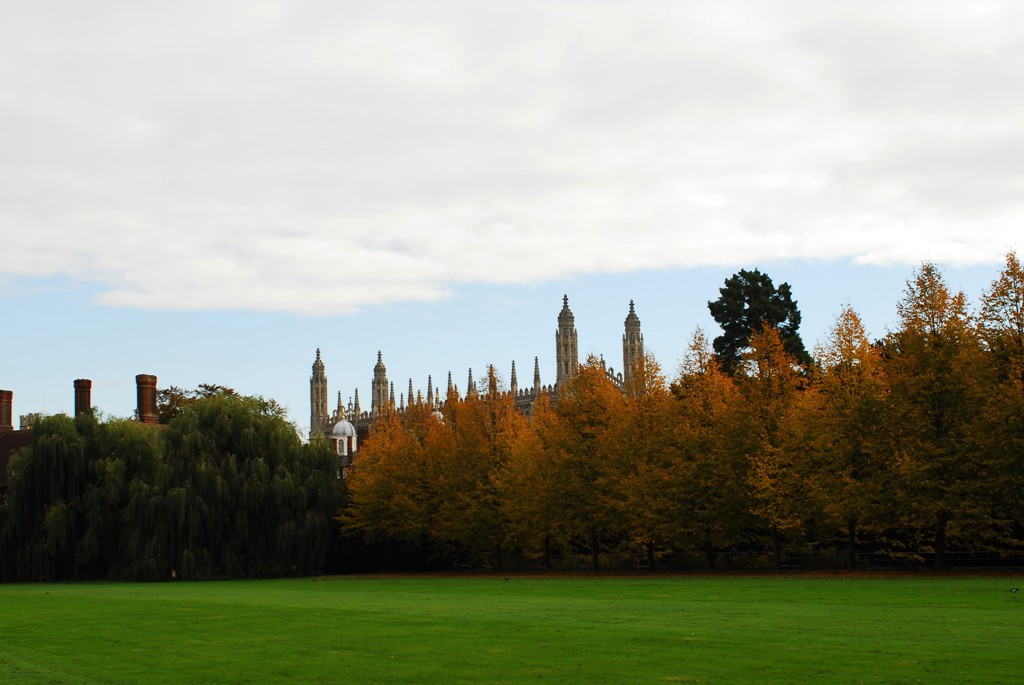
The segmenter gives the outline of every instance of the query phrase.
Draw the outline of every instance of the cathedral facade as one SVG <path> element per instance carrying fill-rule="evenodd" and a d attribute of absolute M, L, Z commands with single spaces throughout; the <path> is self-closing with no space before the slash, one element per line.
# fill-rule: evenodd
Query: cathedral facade
<path fill-rule="evenodd" d="M 357 446 L 357 440 L 366 436 L 375 420 L 388 408 L 404 412 L 407 405 L 426 403 L 438 413 L 444 404 L 440 388 L 434 385 L 432 377 L 428 376 L 426 391 L 414 391 L 413 380 L 409 380 L 407 393 L 400 393 L 397 403 L 394 382 L 389 380 L 380 350 L 373 371 L 370 408 L 362 409 L 357 388 L 347 405 L 343 404 L 341 391 L 337 393 L 337 401 L 334 411 L 330 409 L 326 370 L 318 347 L 310 379 L 310 398 L 311 402 L 310 439 L 324 438 L 333 442 L 339 454 L 350 459 Z M 519 387 L 515 362 L 512 362 L 508 393 L 512 395 L 518 408 L 529 416 L 537 400 L 544 396 L 557 397 L 559 387 L 575 378 L 579 367 L 578 340 L 574 317 L 568 303 L 568 297 L 564 295 L 562 309 L 558 315 L 555 336 L 556 358 L 556 378 L 554 384 L 542 385 L 538 357 L 535 357 L 532 385 Z M 644 354 L 644 343 L 639 319 L 635 312 L 634 303 L 630 301 L 622 342 L 623 366 L 619 374 L 612 369 L 605 370 L 609 380 L 623 392 L 633 379 L 633 374 Z M 477 392 L 472 370 L 468 370 L 466 395 Z M 452 375 L 449 371 L 446 392 L 453 390 Z"/>

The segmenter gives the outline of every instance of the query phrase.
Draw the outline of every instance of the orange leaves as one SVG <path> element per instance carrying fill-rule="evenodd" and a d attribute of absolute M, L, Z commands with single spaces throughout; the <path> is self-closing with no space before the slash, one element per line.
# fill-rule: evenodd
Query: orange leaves
<path fill-rule="evenodd" d="M 625 388 L 609 377 L 600 359 L 591 358 L 558 387 L 553 405 L 544 398 L 532 409 L 529 425 L 497 389 L 463 401 L 450 397 L 443 425 L 422 428 L 409 445 L 383 428 L 375 449 L 411 455 L 394 461 L 416 476 L 393 477 L 391 501 L 402 503 L 397 515 L 423 517 L 412 529 L 483 560 L 489 547 L 517 548 L 527 558 L 541 550 L 577 554 L 589 551 L 596 567 L 599 555 L 635 552 L 641 542 L 650 561 L 662 550 L 703 552 L 709 566 L 724 547 L 761 551 L 771 537 L 777 561 L 786 549 L 806 544 L 833 545 L 842 534 L 853 564 L 860 531 L 891 535 L 893 530 L 934 533 L 937 550 L 944 529 L 965 537 L 999 527 L 999 516 L 1024 517 L 1024 468 L 1020 456 L 1024 442 L 1024 275 L 1014 255 L 984 296 L 975 325 L 963 294 L 950 292 L 936 266 L 927 264 L 914 274 L 898 307 L 899 325 L 880 342 L 872 343 L 854 309 L 843 307 L 811 368 L 790 354 L 779 331 L 767 326 L 754 333 L 733 374 L 724 374 L 703 333 L 696 333 L 669 389 L 654 358 L 643 358 Z M 360 504 L 361 475 L 354 469 L 353 503 Z"/>

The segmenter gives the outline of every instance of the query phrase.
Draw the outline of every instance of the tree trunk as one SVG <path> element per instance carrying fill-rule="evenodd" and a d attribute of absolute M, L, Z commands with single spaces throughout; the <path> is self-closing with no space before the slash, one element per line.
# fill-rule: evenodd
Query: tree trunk
<path fill-rule="evenodd" d="M 937 517 L 937 523 L 935 549 L 935 559 L 934 566 L 936 570 L 940 570 L 944 568 L 945 562 L 946 540 L 947 532 L 948 515 L 944 512 L 940 512 Z"/>
<path fill-rule="evenodd" d="M 653 540 L 648 540 L 646 544 L 647 563 L 649 571 L 654 571 L 654 544 Z"/>
<path fill-rule="evenodd" d="M 546 571 L 551 571 L 551 538 L 550 533 L 546 533 L 544 538 L 543 549 L 543 564 Z"/>
<path fill-rule="evenodd" d="M 848 520 L 848 540 L 847 563 L 848 570 L 854 571 L 856 567 L 856 518 L 852 518 Z"/>
<path fill-rule="evenodd" d="M 596 527 L 592 527 L 591 532 L 591 550 L 593 571 L 597 573 L 600 569 L 599 562 L 599 554 L 598 533 Z"/>
<path fill-rule="evenodd" d="M 713 544 L 710 538 L 705 538 L 703 545 L 703 549 L 706 562 L 709 570 L 713 570 L 715 566 L 715 556 Z"/>
<path fill-rule="evenodd" d="M 495 569 L 498 573 L 503 571 L 503 549 L 500 541 L 496 543 L 494 552 L 495 558 L 494 565 L 495 563 Z"/>
<path fill-rule="evenodd" d="M 776 571 L 782 571 L 782 561 L 781 538 L 780 532 L 776 526 L 771 526 L 771 533 Z"/>

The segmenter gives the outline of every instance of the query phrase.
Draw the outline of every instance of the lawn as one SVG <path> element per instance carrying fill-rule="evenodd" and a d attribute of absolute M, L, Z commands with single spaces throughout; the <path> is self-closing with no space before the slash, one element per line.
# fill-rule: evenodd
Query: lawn
<path fill-rule="evenodd" d="M 333 578 L 269 581 L 142 584 L 29 584 L 0 586 L 0 683 L 367 683 L 510 683 L 517 682 L 645 683 L 1001 683 L 1024 680 L 1024 594 L 1008 591 L 1024 582 L 1020 577 L 683 577 L 639 578 Z"/>

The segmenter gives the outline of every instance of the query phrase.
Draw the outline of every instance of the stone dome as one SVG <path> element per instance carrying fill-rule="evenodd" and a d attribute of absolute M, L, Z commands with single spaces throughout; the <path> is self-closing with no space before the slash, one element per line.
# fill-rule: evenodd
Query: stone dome
<path fill-rule="evenodd" d="M 332 437 L 341 438 L 354 436 L 356 435 L 356 431 L 353 425 L 348 421 L 343 419 L 335 424 L 332 431 Z"/>

